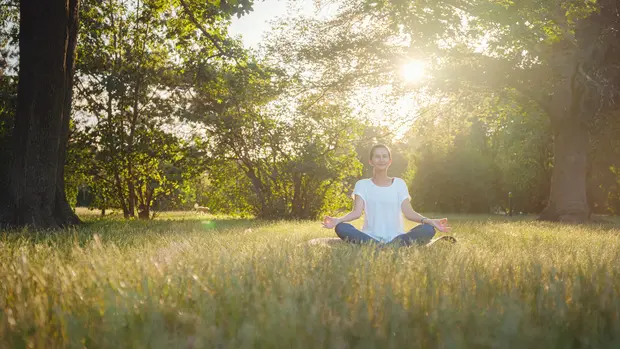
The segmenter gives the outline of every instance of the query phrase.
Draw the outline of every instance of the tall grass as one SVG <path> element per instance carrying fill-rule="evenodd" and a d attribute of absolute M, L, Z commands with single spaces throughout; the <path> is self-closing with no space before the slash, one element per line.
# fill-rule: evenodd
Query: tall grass
<path fill-rule="evenodd" d="M 472 221 L 463 216 L 452 225 L 459 242 L 455 245 L 437 245 L 432 248 L 382 248 L 344 245 L 331 248 L 305 244 L 310 238 L 332 235 L 315 222 L 262 222 L 230 219 L 212 220 L 205 216 L 193 219 L 144 222 L 97 221 L 79 229 L 47 234 L 24 231 L 3 232 L 0 236 L 0 348 L 620 348 L 620 230 L 598 226 L 566 226 L 525 221 L 489 220 Z"/>

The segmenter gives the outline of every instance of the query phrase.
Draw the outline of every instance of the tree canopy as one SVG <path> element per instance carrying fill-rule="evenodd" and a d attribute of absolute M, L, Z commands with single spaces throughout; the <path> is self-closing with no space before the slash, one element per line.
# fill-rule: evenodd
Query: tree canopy
<path fill-rule="evenodd" d="M 619 71 L 617 4 L 611 0 L 591 1 L 544 0 L 523 2 L 476 0 L 463 3 L 448 1 L 425 2 L 362 0 L 317 2 L 335 11 L 325 16 L 298 15 L 282 20 L 264 42 L 262 51 L 247 50 L 227 32 L 232 18 L 251 14 L 253 1 L 144 0 L 122 1 L 66 0 L 73 12 L 43 16 L 45 9 L 6 0 L 0 7 L 2 58 L 0 62 L 0 160 L 12 164 L 0 174 L 0 191 L 8 193 L 0 201 L 0 222 L 52 227 L 78 223 L 71 209 L 78 203 L 92 208 L 120 210 L 126 218 L 152 218 L 156 210 L 185 209 L 204 204 L 214 213 L 252 215 L 262 218 L 317 219 L 321 214 L 351 207 L 351 187 L 360 176 L 371 176 L 367 151 L 375 143 L 385 143 L 393 149 L 392 174 L 407 179 L 415 207 L 421 210 L 463 212 L 537 212 L 543 220 L 584 221 L 594 213 L 618 213 L 620 172 L 617 107 Z M 31 37 L 30 26 L 39 20 L 49 40 L 65 44 L 37 52 L 42 36 Z M 380 101 L 391 126 L 371 121 Z M 402 72 L 419 65 L 426 71 L 413 79 Z M 56 85 L 49 96 L 35 92 Z M 45 165 L 33 154 L 47 153 Z M 44 180 L 38 180 L 33 171 L 45 171 Z M 43 109 L 33 112 L 26 106 L 35 104 Z M 37 59 L 41 54 L 56 58 L 45 61 Z"/>
<path fill-rule="evenodd" d="M 540 115 L 548 117 L 554 142 L 553 172 L 549 200 L 541 219 L 576 221 L 588 219 L 590 212 L 586 194 L 587 155 L 589 147 L 589 131 L 593 122 L 617 109 L 615 101 L 618 94 L 618 52 L 616 3 L 612 1 L 551 1 L 501 2 L 484 0 L 461 3 L 449 1 L 426 2 L 358 1 L 331 1 L 329 6 L 336 6 L 336 13 L 328 19 L 301 19 L 289 22 L 281 34 L 281 41 L 271 51 L 279 54 L 281 61 L 294 67 L 307 67 L 314 73 L 309 75 L 308 84 L 322 90 L 353 91 L 360 88 L 391 84 L 397 86 L 394 92 L 403 95 L 421 87 L 405 83 L 398 75 L 399 67 L 413 60 L 425 60 L 432 79 L 423 82 L 424 93 L 436 96 L 471 98 L 480 95 L 509 96 L 522 106 L 533 102 Z M 295 49 L 280 50 L 281 45 Z"/>

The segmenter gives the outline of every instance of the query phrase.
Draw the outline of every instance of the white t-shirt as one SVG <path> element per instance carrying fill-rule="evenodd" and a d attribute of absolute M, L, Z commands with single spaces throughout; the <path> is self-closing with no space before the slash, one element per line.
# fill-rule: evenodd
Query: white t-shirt
<path fill-rule="evenodd" d="M 364 202 L 364 223 L 362 231 L 379 241 L 384 242 L 389 242 L 397 236 L 404 233 L 404 226 L 401 205 L 404 200 L 410 197 L 407 186 L 404 180 L 395 177 L 393 183 L 387 187 L 376 186 L 370 178 L 360 180 L 356 183 L 353 194 L 361 197 Z"/>

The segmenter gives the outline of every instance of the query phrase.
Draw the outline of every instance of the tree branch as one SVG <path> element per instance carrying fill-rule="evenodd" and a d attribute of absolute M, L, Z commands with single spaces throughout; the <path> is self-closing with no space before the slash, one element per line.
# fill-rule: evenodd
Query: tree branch
<path fill-rule="evenodd" d="M 220 52 L 224 56 L 231 57 L 240 68 L 246 68 L 240 64 L 236 57 L 232 55 L 225 51 L 215 37 L 209 33 L 207 31 L 198 21 L 189 7 L 185 0 L 179 0 L 190 20 L 209 40 Z"/>

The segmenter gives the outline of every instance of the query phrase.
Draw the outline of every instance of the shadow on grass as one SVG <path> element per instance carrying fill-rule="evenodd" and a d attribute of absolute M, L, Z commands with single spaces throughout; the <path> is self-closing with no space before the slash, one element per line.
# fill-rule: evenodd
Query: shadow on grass
<path fill-rule="evenodd" d="M 0 242 L 12 243 L 17 242 L 28 244 L 45 244 L 57 247 L 77 245 L 82 246 L 91 242 L 95 236 L 102 242 L 112 242 L 120 247 L 158 240 L 163 237 L 176 238 L 204 233 L 204 235 L 225 233 L 233 231 L 242 231 L 248 228 L 254 228 L 266 225 L 271 223 L 252 219 L 217 218 L 204 216 L 197 219 L 180 220 L 174 219 L 140 220 L 108 219 L 85 220 L 82 225 L 52 230 L 36 230 L 28 227 L 0 230 Z"/>
<path fill-rule="evenodd" d="M 216 229 L 225 230 L 237 229 L 246 227 L 255 226 L 263 222 L 253 219 L 243 219 L 227 218 L 209 217 L 205 216 L 197 219 L 178 220 L 174 219 L 140 220 L 96 220 L 84 222 L 78 229 L 91 230 L 101 230 L 120 229 L 132 231 L 138 231 L 169 232 L 182 233 L 186 231 L 200 231 Z"/>

